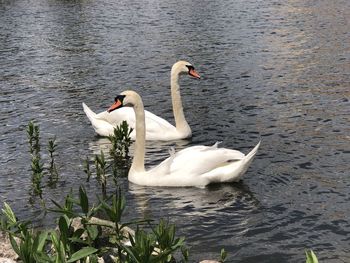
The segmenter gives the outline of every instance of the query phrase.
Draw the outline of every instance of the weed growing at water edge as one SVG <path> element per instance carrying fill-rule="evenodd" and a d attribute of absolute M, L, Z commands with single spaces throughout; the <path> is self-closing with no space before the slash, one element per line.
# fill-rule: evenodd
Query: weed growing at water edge
<path fill-rule="evenodd" d="M 40 137 L 39 126 L 34 124 L 31 120 L 28 124 L 27 131 L 29 147 L 29 149 L 31 156 L 32 183 L 33 191 L 34 195 L 38 195 L 42 200 L 42 187 L 41 182 L 43 175 L 43 164 L 41 160 L 40 151 Z"/>
<path fill-rule="evenodd" d="M 305 251 L 306 255 L 306 263 L 318 263 L 318 260 L 316 256 L 312 250 L 307 250 Z"/>
<path fill-rule="evenodd" d="M 109 152 L 112 162 L 107 162 L 102 150 L 99 155 L 95 155 L 94 162 L 95 167 L 96 177 L 102 188 L 102 192 L 104 196 L 106 195 L 107 183 L 107 176 L 108 172 L 112 172 L 115 185 L 118 185 L 117 179 L 121 176 L 125 176 L 129 170 L 130 164 L 129 148 L 132 142 L 130 136 L 132 128 L 129 129 L 127 122 L 124 121 L 114 129 L 114 134 L 108 137 L 108 138 L 111 143 L 111 147 Z M 84 162 L 84 171 L 87 175 L 87 181 L 88 183 L 93 173 L 90 168 L 90 163 L 88 157 Z"/>
<path fill-rule="evenodd" d="M 108 137 L 108 138 L 112 144 L 112 146 L 110 150 L 110 154 L 111 156 L 117 164 L 121 167 L 126 167 L 128 164 L 130 158 L 129 153 L 129 148 L 132 142 L 130 135 L 133 130 L 133 128 L 129 128 L 129 127 L 126 121 L 123 121 L 122 123 L 114 128 L 114 134 Z"/>
<path fill-rule="evenodd" d="M 43 187 L 42 184 L 42 179 L 44 176 L 44 163 L 42 162 L 40 150 L 41 150 L 40 141 L 40 131 L 39 126 L 32 121 L 31 120 L 28 124 L 26 131 L 27 133 L 29 147 L 29 151 L 31 155 L 32 184 L 33 194 L 39 196 L 42 200 L 42 191 Z M 50 160 L 49 167 L 48 165 L 49 181 L 48 183 L 50 186 L 54 186 L 58 179 L 58 174 L 55 162 L 55 153 L 57 146 L 55 138 L 48 140 L 48 149 Z"/>
<path fill-rule="evenodd" d="M 106 189 L 107 185 L 106 175 L 107 163 L 105 159 L 103 151 L 101 149 L 101 154 L 99 155 L 95 155 L 95 162 L 96 172 L 96 176 L 102 188 L 102 192 L 105 197 L 106 193 Z"/>
<path fill-rule="evenodd" d="M 52 138 L 54 139 L 50 139 L 48 143 L 48 148 L 50 159 L 49 174 L 50 172 L 50 185 L 56 184 L 54 183 L 57 182 L 58 178 L 58 174 L 55 162 L 55 153 L 57 146 L 56 142 L 56 138 Z"/>
<path fill-rule="evenodd" d="M 18 220 L 9 205 L 5 203 L 1 216 L 1 228 L 9 234 L 12 247 L 24 263 L 43 262 L 59 263 L 81 262 L 97 262 L 99 256 L 109 254 L 115 262 L 143 263 L 148 262 L 187 262 L 186 256 L 178 260 L 176 252 L 180 250 L 188 256 L 188 252 L 184 245 L 184 238 L 176 238 L 175 233 L 175 226 L 162 220 L 148 232 L 140 227 L 140 223 L 146 221 L 138 221 L 122 223 L 122 217 L 125 206 L 125 198 L 120 191 L 106 199 L 100 200 L 98 204 L 90 206 L 87 194 L 84 188 L 80 186 L 77 200 L 72 194 L 67 194 L 63 206 L 54 201 L 56 208 L 49 211 L 60 214 L 57 223 L 57 227 L 53 230 L 38 232 L 29 227 L 29 223 L 23 223 Z M 137 229 L 135 233 L 126 226 L 137 223 Z M 109 220 L 103 220 L 94 216 L 99 213 Z M 102 228 L 109 229 L 107 237 L 102 232 Z"/>

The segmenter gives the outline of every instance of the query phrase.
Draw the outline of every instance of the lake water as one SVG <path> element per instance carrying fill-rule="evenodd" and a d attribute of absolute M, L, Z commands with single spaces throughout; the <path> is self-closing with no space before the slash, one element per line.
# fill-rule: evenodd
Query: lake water
<path fill-rule="evenodd" d="M 150 141 L 147 145 L 147 167 L 156 164 L 166 157 L 171 146 L 181 149 L 187 145 L 210 144 L 221 141 L 223 147 L 234 148 L 246 153 L 262 138 L 262 143 L 256 158 L 240 183 L 219 185 L 204 188 L 151 188 L 128 184 L 126 178 L 122 179 L 128 202 L 126 218 L 166 218 L 178 225 L 178 234 L 186 236 L 191 250 L 191 262 L 208 258 L 218 258 L 221 247 L 229 252 L 228 262 L 304 262 L 304 248 L 313 248 L 321 262 L 350 262 L 350 146 L 350 0 L 283 1 L 279 0 L 176 1 L 170 0 L 154 1 L 71 0 L 0 0 L 0 202 L 8 201 L 21 219 L 34 219 L 37 226 L 51 225 L 51 215 L 44 217 L 38 200 L 30 201 L 30 187 L 31 183 L 30 160 L 25 129 L 31 119 L 40 125 L 44 157 L 47 161 L 45 146 L 48 139 L 57 136 L 57 161 L 60 177 L 57 187 L 44 189 L 44 199 L 61 201 L 71 188 L 76 192 L 80 184 L 85 184 L 92 199 L 101 191 L 94 179 L 87 184 L 81 161 L 87 157 L 92 160 L 101 149 L 108 149 L 109 144 L 106 139 L 97 137 L 82 109 L 82 101 L 98 112 L 106 109 L 112 103 L 115 96 L 125 89 L 134 89 L 142 95 L 146 108 L 173 122 L 169 87 L 171 65 L 179 59 L 191 61 L 203 78 L 199 81 L 182 76 L 181 85 L 185 114 L 193 132 L 192 140 L 162 143 Z"/>

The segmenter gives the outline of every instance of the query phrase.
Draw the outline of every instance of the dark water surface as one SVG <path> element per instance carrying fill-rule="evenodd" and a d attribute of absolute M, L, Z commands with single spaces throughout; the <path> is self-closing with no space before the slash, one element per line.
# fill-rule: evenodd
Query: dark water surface
<path fill-rule="evenodd" d="M 126 187 L 128 207 L 126 217 L 168 218 L 178 226 L 179 235 L 185 235 L 192 252 L 191 261 L 208 258 L 217 258 L 223 246 L 229 253 L 229 262 L 304 262 L 304 248 L 313 248 L 322 262 L 350 262 L 350 154 L 350 0 L 271 1 L 238 0 L 234 1 L 133 1 L 89 0 L 73 1 L 41 0 L 0 0 L 0 200 L 9 202 L 20 218 L 35 218 L 36 225 L 49 225 L 52 221 L 50 216 L 43 217 L 39 201 L 30 202 L 30 161 L 25 130 L 28 121 L 34 119 L 40 125 L 43 144 L 56 134 L 58 143 L 57 160 L 60 178 L 57 188 L 44 188 L 44 199 L 62 200 L 72 187 L 75 191 L 86 178 L 82 170 L 82 161 L 88 156 L 91 160 L 101 149 L 108 149 L 109 142 L 96 136 L 80 106 L 83 101 L 95 111 L 105 110 L 120 91 L 132 88 L 141 94 L 148 109 L 173 122 L 169 89 L 170 67 L 176 60 L 185 59 L 192 62 L 203 78 L 199 81 L 185 77 L 180 80 L 186 117 L 193 130 L 193 140 L 164 143 L 148 143 L 147 165 L 155 164 L 167 156 L 170 145 L 180 149 L 187 145 L 206 144 L 222 141 L 223 146 L 247 152 L 262 138 L 261 149 L 241 183 L 217 185 L 203 189 L 193 188 L 159 188 L 141 187 L 123 182 Z M 86 185 L 92 198 L 100 191 L 94 180 Z"/>

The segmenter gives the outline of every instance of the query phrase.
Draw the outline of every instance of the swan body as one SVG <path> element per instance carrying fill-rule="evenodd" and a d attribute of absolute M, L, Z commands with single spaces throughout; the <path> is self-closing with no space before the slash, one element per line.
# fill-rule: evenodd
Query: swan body
<path fill-rule="evenodd" d="M 164 141 L 180 139 L 191 137 L 192 133 L 190 127 L 187 122 L 184 115 L 178 81 L 180 74 L 187 74 L 196 78 L 200 78 L 199 74 L 195 71 L 193 66 L 189 62 L 183 61 L 178 61 L 172 66 L 171 75 L 171 92 L 174 116 L 176 125 L 174 126 L 164 119 L 148 111 L 145 111 L 146 133 L 146 140 L 160 140 Z M 107 136 L 112 135 L 115 127 L 120 124 L 123 120 L 127 121 L 128 125 L 135 130 L 129 136 L 135 141 L 135 133 L 136 121 L 134 112 L 132 108 L 126 107 L 110 113 L 106 111 L 97 114 L 90 109 L 85 103 L 82 103 L 83 108 L 85 113 L 89 119 L 96 133 L 102 136 Z"/>
<path fill-rule="evenodd" d="M 145 115 L 141 98 L 135 91 L 124 91 L 122 94 L 116 97 L 115 102 L 108 110 L 110 112 L 125 105 L 132 105 L 134 109 L 136 118 L 136 134 L 134 158 L 128 176 L 129 181 L 138 185 L 153 186 L 192 186 L 203 187 L 209 184 L 214 183 L 232 182 L 239 181 L 250 165 L 260 145 L 260 142 L 246 155 L 236 150 L 223 148 L 219 148 L 217 143 L 212 146 L 194 146 L 186 148 L 178 152 L 172 152 L 168 158 L 163 161 L 157 166 L 149 170 L 145 170 L 144 164 L 145 150 L 145 136 L 146 132 L 145 127 Z"/>

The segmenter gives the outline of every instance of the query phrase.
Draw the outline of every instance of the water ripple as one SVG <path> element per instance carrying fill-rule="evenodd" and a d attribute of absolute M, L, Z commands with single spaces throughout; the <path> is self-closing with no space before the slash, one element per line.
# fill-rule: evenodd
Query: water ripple
<path fill-rule="evenodd" d="M 171 0 L 150 3 L 139 1 L 45 1 L 2 1 L 0 9 L 0 169 L 0 199 L 10 203 L 21 218 L 35 218 L 39 227 L 53 220 L 42 215 L 41 208 L 29 194 L 31 185 L 28 148 L 25 131 L 28 121 L 33 120 L 40 125 L 43 148 L 49 138 L 58 137 L 57 162 L 61 177 L 56 188 L 46 188 L 44 194 L 46 199 L 62 200 L 71 187 L 76 188 L 87 179 L 82 169 L 82 160 L 91 159 L 102 150 L 107 154 L 110 146 L 108 140 L 96 136 L 80 106 L 83 101 L 96 111 L 103 111 L 122 90 L 132 88 L 142 95 L 146 108 L 173 122 L 169 89 L 171 65 L 180 58 L 192 62 L 203 78 L 199 81 L 182 76 L 180 81 L 186 117 L 193 130 L 193 139 L 166 143 L 158 142 L 147 143 L 146 166 L 151 167 L 167 157 L 169 148 L 174 147 L 178 150 L 188 146 L 200 144 L 210 145 L 222 140 L 222 146 L 237 149 L 246 153 L 261 139 L 262 143 L 254 162 L 241 183 L 212 186 L 204 189 L 192 188 L 146 188 L 128 184 L 125 177 L 119 181 L 125 188 L 129 207 L 126 212 L 127 218 L 144 217 L 157 218 L 164 217 L 178 224 L 178 233 L 187 236 L 194 261 L 206 258 L 216 258 L 222 246 L 229 252 L 229 262 L 300 262 L 304 260 L 304 248 L 313 248 L 322 262 L 349 262 L 349 178 L 349 65 L 348 31 L 349 1 L 294 1 L 287 4 L 281 1 L 192 1 L 184 3 Z M 85 185 L 92 200 L 100 188 L 94 180 Z"/>

